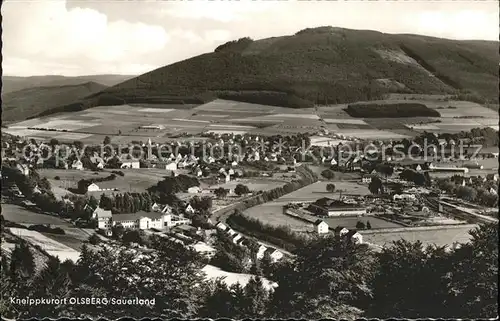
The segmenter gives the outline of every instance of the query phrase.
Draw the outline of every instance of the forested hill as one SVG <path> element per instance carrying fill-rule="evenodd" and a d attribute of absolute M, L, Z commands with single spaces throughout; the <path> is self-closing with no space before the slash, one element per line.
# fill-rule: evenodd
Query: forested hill
<path fill-rule="evenodd" d="M 330 27 L 301 30 L 294 35 L 255 40 L 244 38 L 221 45 L 215 51 L 162 67 L 109 88 L 71 106 L 68 110 L 78 110 L 100 105 L 141 102 L 160 103 L 200 103 L 212 100 L 216 97 L 257 103 L 295 107 L 310 107 L 314 104 L 327 104 L 379 99 L 388 93 L 460 94 L 463 100 L 466 95 L 470 99 L 496 101 L 498 97 L 498 42 L 486 41 L 460 41 L 413 35 L 398 35 Z"/>

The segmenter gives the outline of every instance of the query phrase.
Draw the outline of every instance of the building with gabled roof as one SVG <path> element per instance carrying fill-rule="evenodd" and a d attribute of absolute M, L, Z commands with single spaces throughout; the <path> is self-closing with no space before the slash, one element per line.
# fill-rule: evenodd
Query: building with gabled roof
<path fill-rule="evenodd" d="M 324 221 L 320 219 L 319 219 L 314 222 L 315 231 L 319 234 L 324 234 L 328 233 L 329 229 L 329 228 L 328 224 Z"/>

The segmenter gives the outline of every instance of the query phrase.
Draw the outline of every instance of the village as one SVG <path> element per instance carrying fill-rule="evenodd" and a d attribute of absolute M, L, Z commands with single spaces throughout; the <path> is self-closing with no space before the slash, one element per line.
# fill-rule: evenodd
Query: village
<path fill-rule="evenodd" d="M 321 146 L 313 145 L 318 138 L 328 136 L 328 132 L 322 131 L 311 137 L 307 135 L 269 137 L 256 135 L 206 134 L 198 141 L 177 142 L 168 144 L 169 153 L 162 153 L 163 146 L 155 142 L 132 142 L 140 148 L 127 148 L 115 152 L 108 137 L 103 143 L 109 148 L 103 152 L 96 146 L 83 146 L 78 142 L 70 143 L 71 155 L 60 154 L 63 144 L 55 140 L 45 143 L 8 135 L 2 141 L 2 192 L 3 220 L 14 229 L 25 228 L 41 231 L 43 238 L 52 238 L 54 228 L 65 231 L 65 237 L 58 236 L 54 241 L 62 243 L 60 254 L 72 252 L 68 257 L 78 257 L 79 245 L 92 239 L 101 242 L 124 241 L 144 247 L 149 237 L 159 237 L 195 251 L 208 264 L 206 269 L 219 273 L 246 273 L 253 261 L 266 259 L 270 262 L 293 259 L 293 248 L 287 240 L 317 237 L 330 234 L 365 244 L 378 251 L 395 235 L 405 232 L 425 235 L 426 231 L 462 229 L 466 231 L 479 222 L 498 222 L 498 193 L 498 169 L 488 166 L 497 162 L 498 153 L 482 153 L 476 162 L 455 156 L 454 141 L 439 139 L 439 146 L 448 149 L 444 157 L 429 159 L 396 160 L 389 156 L 384 160 L 374 152 L 344 151 L 347 144 L 360 142 L 346 139 L 336 145 Z M 214 266 L 228 256 L 235 256 L 221 242 L 230 242 L 232 251 L 239 251 L 240 267 Z M 285 228 L 284 237 L 277 243 L 271 228 Z M 445 238 L 439 242 L 452 246 L 459 245 L 456 238 L 450 240 Z M 385 148 L 395 145 L 376 141 L 370 145 Z M 264 208 L 274 203 L 278 205 L 268 212 Z M 239 153 L 232 153 L 233 146 L 239 146 Z M 308 149 L 301 150 L 304 141 Z M 2 247 L 8 249 L 10 245 L 2 243 Z"/>

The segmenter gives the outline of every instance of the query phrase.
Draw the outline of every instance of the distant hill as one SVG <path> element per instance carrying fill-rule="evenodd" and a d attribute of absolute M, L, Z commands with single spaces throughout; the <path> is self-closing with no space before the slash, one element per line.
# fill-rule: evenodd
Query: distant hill
<path fill-rule="evenodd" d="M 30 88 L 8 93 L 2 95 L 2 122 L 11 121 L 18 121 L 33 117 L 45 112 L 61 106 L 65 106 L 75 101 L 108 88 L 101 84 L 93 82 L 87 82 L 82 84 L 59 86 L 47 86 Z"/>
<path fill-rule="evenodd" d="M 136 77 L 131 75 L 116 75 L 111 74 L 107 75 L 94 75 L 70 77 L 54 75 L 23 77 L 13 76 L 2 76 L 2 95 L 6 93 L 12 92 L 29 88 L 38 87 L 74 85 L 82 84 L 90 82 L 98 83 L 108 87 L 113 86 L 131 78 Z"/>
<path fill-rule="evenodd" d="M 204 54 L 157 69 L 114 86 L 69 105 L 48 112 L 81 110 L 99 105 L 114 105 L 124 103 L 202 103 L 218 98 L 297 108 L 326 104 L 344 103 L 382 99 L 387 93 L 454 94 L 461 99 L 497 103 L 498 97 L 498 42 L 488 41 L 461 41 L 406 34 L 386 34 L 374 31 L 354 30 L 331 27 L 321 27 L 299 31 L 294 35 L 270 38 L 255 41 L 249 38 L 229 42 L 218 47 L 211 53 Z"/>

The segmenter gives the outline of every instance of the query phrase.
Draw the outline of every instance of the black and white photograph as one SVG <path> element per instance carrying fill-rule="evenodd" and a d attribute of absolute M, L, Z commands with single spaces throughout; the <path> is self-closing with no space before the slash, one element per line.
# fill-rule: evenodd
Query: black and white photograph
<path fill-rule="evenodd" d="M 346 320 L 369 319 L 498 319 L 499 169 L 499 1 L 355 0 L 7 0 L 1 3 L 2 60 L 1 95 L 1 274 L 0 316 L 7 321 L 51 318 L 88 319 L 259 319 Z"/>

